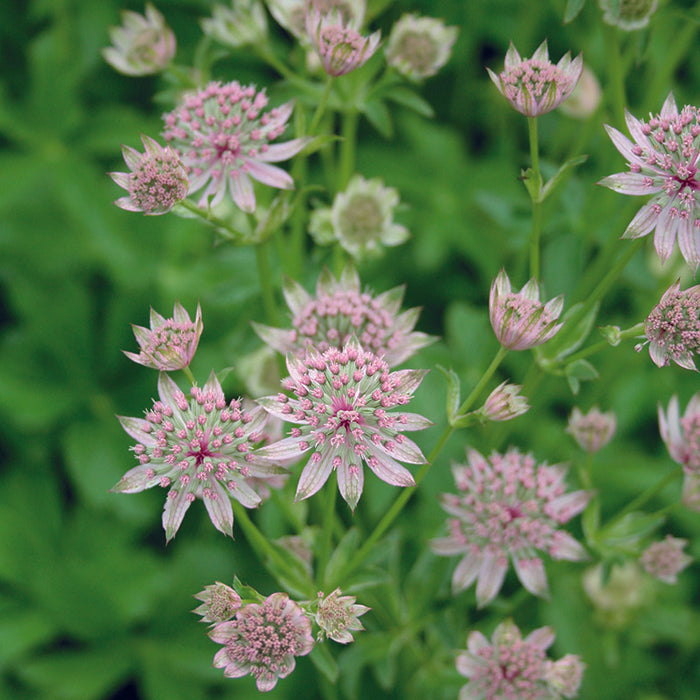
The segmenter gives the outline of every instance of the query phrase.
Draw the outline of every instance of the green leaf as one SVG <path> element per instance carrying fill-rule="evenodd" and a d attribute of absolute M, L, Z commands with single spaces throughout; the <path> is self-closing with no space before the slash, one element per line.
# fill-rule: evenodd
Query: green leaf
<path fill-rule="evenodd" d="M 328 647 L 328 643 L 317 643 L 314 647 L 309 656 L 310 659 L 316 667 L 331 683 L 335 684 L 338 678 L 339 672 L 338 666 Z"/>
<path fill-rule="evenodd" d="M 446 414 L 450 425 L 457 414 L 461 401 L 461 387 L 459 378 L 452 368 L 448 370 L 437 364 L 436 369 L 444 376 L 447 381 Z"/>
<path fill-rule="evenodd" d="M 572 21 L 579 14 L 585 3 L 585 0 L 568 0 L 565 10 L 563 22 L 566 24 Z"/>
<path fill-rule="evenodd" d="M 338 585 L 342 586 L 344 582 L 339 580 L 343 570 L 357 549 L 359 541 L 359 532 L 357 528 L 353 527 L 345 533 L 332 555 L 324 573 L 324 586 L 329 589 Z"/>
<path fill-rule="evenodd" d="M 641 549 L 640 540 L 650 534 L 664 523 L 665 517 L 659 514 L 649 514 L 641 512 L 633 512 L 627 514 L 621 519 L 611 525 L 605 526 L 599 531 L 596 540 L 599 549 L 604 552 L 629 554 L 634 555 L 638 554 Z"/>
<path fill-rule="evenodd" d="M 583 359 L 579 359 L 567 365 L 565 369 L 565 374 L 574 395 L 578 394 L 581 381 L 587 381 L 595 379 L 599 376 L 595 368 L 587 361 Z"/>
<path fill-rule="evenodd" d="M 556 188 L 562 183 L 565 175 L 573 168 L 583 163 L 588 159 L 588 155 L 583 155 L 571 159 L 564 163 L 555 174 L 547 182 L 541 190 L 538 202 L 543 202 L 547 197 L 551 195 Z"/>
<path fill-rule="evenodd" d="M 539 364 L 544 367 L 561 361 L 580 347 L 591 332 L 596 319 L 600 303 L 595 304 L 583 318 L 578 321 L 574 327 L 570 327 L 569 320 L 575 316 L 583 306 L 582 302 L 571 307 L 560 319 L 563 326 L 550 342 L 536 349 Z"/>
<path fill-rule="evenodd" d="M 389 139 L 393 137 L 393 127 L 388 109 L 382 101 L 378 100 L 371 100 L 360 105 L 360 110 L 367 118 L 372 125 L 384 138 Z"/>
<path fill-rule="evenodd" d="M 420 96 L 405 86 L 398 86 L 393 88 L 385 93 L 386 98 L 391 100 L 414 111 L 419 114 L 428 118 L 434 117 L 434 111 L 431 105 Z"/>
<path fill-rule="evenodd" d="M 533 202 L 542 202 L 542 196 L 543 184 L 541 175 L 535 172 L 531 167 L 526 170 L 521 170 L 521 178 Z"/>

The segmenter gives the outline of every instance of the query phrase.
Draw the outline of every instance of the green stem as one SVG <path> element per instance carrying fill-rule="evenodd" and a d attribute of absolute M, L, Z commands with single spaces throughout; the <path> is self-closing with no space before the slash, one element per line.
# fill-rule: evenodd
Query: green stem
<path fill-rule="evenodd" d="M 353 110 L 344 113 L 342 117 L 341 132 L 342 140 L 340 148 L 340 159 L 338 171 L 337 188 L 338 192 L 343 190 L 347 185 L 352 175 L 355 165 L 356 144 L 358 120 L 359 114 L 354 108 Z"/>
<path fill-rule="evenodd" d="M 196 380 L 189 366 L 187 366 L 182 368 L 182 370 L 185 374 L 190 382 L 193 386 L 196 385 Z"/>
<path fill-rule="evenodd" d="M 604 37 L 607 49 L 607 62 L 611 88 L 613 92 L 612 97 L 612 105 L 615 121 L 618 127 L 622 126 L 625 122 L 624 117 L 626 102 L 625 87 L 624 82 L 625 78 L 620 47 L 620 31 L 615 27 L 607 25 L 603 25 L 604 31 Z"/>
<path fill-rule="evenodd" d="M 328 76 L 325 86 L 308 130 L 309 135 L 313 136 L 321 120 L 330 94 L 334 79 L 332 76 Z"/>
<path fill-rule="evenodd" d="M 566 358 L 567 364 L 575 361 L 579 359 L 583 359 L 612 346 L 607 340 L 602 340 Z M 640 323 L 630 328 L 620 332 L 619 337 L 621 341 L 640 336 L 644 331 L 644 323 Z"/>
<path fill-rule="evenodd" d="M 540 243 L 542 216 L 542 203 L 534 198 L 532 198 L 533 218 L 533 222 L 530 240 L 530 276 L 538 280 L 540 276 Z M 538 184 L 538 189 L 537 198 L 538 200 L 541 193 L 541 176 L 539 170 L 539 153 L 538 144 L 537 121 L 536 117 L 528 117 L 529 138 L 532 168 L 535 175 L 535 180 Z"/>
<path fill-rule="evenodd" d="M 332 534 L 334 529 L 335 505 L 337 488 L 334 486 L 327 488 L 325 507 L 323 508 L 323 512 L 321 526 L 321 539 L 319 553 L 318 557 L 317 580 L 319 584 L 324 580 L 324 574 L 329 560 L 332 540 Z"/>
<path fill-rule="evenodd" d="M 257 266 L 260 283 L 264 309 L 267 322 L 273 326 L 277 325 L 277 309 L 274 297 L 270 264 L 269 259 L 269 243 L 265 241 L 254 246 L 255 250 Z"/>
<path fill-rule="evenodd" d="M 218 228 L 223 229 L 230 233 L 232 238 L 238 241 L 243 241 L 247 237 L 244 233 L 231 227 L 229 223 L 211 214 L 209 210 L 204 210 L 200 208 L 190 200 L 185 199 L 179 202 L 177 206 L 181 206 L 208 223 Z"/>
<path fill-rule="evenodd" d="M 341 581 L 333 582 L 333 586 L 338 585 L 361 565 L 370 553 L 372 549 L 400 513 L 426 475 L 430 467 L 437 458 L 455 429 L 455 426 L 448 425 L 427 457 L 426 461 L 415 475 L 415 486 L 404 488 L 361 547 L 340 574 Z M 478 397 L 483 388 L 487 384 L 507 353 L 506 348 L 500 347 L 494 358 L 479 382 L 459 408 L 457 415 L 466 414 Z"/>

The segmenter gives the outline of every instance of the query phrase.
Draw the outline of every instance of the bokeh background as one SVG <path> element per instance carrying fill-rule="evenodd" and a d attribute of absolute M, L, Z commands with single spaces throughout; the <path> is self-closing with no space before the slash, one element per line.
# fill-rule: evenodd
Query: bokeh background
<path fill-rule="evenodd" d="M 120 351 L 136 349 L 129 323 L 147 325 L 150 305 L 166 316 L 177 299 L 191 311 L 201 302 L 205 332 L 192 369 L 201 381 L 261 346 L 248 322 L 264 319 L 252 250 L 215 244 L 211 231 L 190 220 L 130 214 L 111 204 L 122 193 L 105 173 L 124 169 L 120 144 L 140 147 L 139 133 L 159 136 L 168 87 L 159 77 L 129 78 L 115 73 L 99 55 L 123 8 L 143 12 L 143 4 L 114 0 L 6 0 L 0 4 L 0 439 L 0 698 L 67 700 L 142 700 L 258 697 L 251 678 L 228 682 L 210 665 L 215 647 L 194 615 L 192 595 L 216 579 L 230 582 L 234 574 L 267 594 L 276 589 L 237 529 L 234 543 L 213 530 L 200 504 L 194 504 L 175 540 L 166 547 L 160 523 L 162 492 L 125 496 L 108 492 L 134 461 L 115 414 L 140 416 L 155 394 L 156 373 L 131 363 Z M 374 3 L 386 6 L 372 23 L 386 34 L 400 14 L 413 10 L 461 28 L 450 64 L 419 90 L 436 112 L 432 118 L 390 104 L 390 129 L 383 134 L 361 121 L 357 170 L 399 189 L 404 206 L 398 218 L 413 232 L 410 242 L 361 268 L 362 279 L 378 292 L 406 283 L 406 306 L 423 306 L 419 329 L 443 338 L 412 361 L 411 367 L 452 366 L 467 389 L 476 382 L 498 347 L 488 324 L 488 288 L 499 268 L 505 267 L 518 287 L 526 281 L 530 204 L 518 174 L 529 162 L 526 125 L 491 85 L 484 66 L 500 70 L 510 40 L 527 56 L 547 37 L 552 58 L 580 51 L 604 88 L 599 110 L 583 122 L 555 112 L 539 120 L 544 174 L 573 154 L 590 154 L 546 208 L 542 267 L 547 296 L 566 293 L 567 305 L 579 300 L 592 276 L 630 243 L 617 240 L 640 203 L 595 185 L 602 176 L 625 169 L 601 123 L 618 124 L 610 101 L 611 35 L 594 0 L 589 0 L 576 21 L 563 26 L 564 0 L 408 0 Z M 388 580 L 360 600 L 379 611 L 362 618 L 368 628 L 349 649 L 334 648 L 341 670 L 337 697 L 454 698 L 464 681 L 454 670 L 452 651 L 464 647 L 468 630 L 511 613 L 523 630 L 551 623 L 558 631 L 554 654 L 579 653 L 588 664 L 581 699 L 695 700 L 700 693 L 699 575 L 696 564 L 682 574 L 678 586 L 650 585 L 643 604 L 614 629 L 597 618 L 580 585 L 585 565 L 548 567 L 553 594 L 550 602 L 521 597 L 509 604 L 518 587 L 509 577 L 502 604 L 474 614 L 473 590 L 450 603 L 451 563 L 426 552 L 426 540 L 438 533 L 443 517 L 435 496 L 452 487 L 449 465 L 470 444 L 483 450 L 512 443 L 549 461 L 575 463 L 583 457 L 563 429 L 574 402 L 585 410 L 595 404 L 618 415 L 618 437 L 595 459 L 593 475 L 603 496 L 604 518 L 674 468 L 659 437 L 656 410 L 677 392 L 683 405 L 700 387 L 697 375 L 674 366 L 659 370 L 629 342 L 592 358 L 601 378 L 584 384 L 575 398 L 563 378 L 547 376 L 531 399 L 532 411 L 506 429 L 486 427 L 455 435 L 386 544 Z M 663 0 L 648 29 L 620 37 L 629 109 L 640 117 L 658 109 L 672 88 L 680 105 L 700 98 L 699 6 L 689 0 Z M 683 261 L 674 257 L 661 269 L 650 244 L 635 257 L 601 308 L 598 325 L 639 323 L 678 275 L 692 282 Z M 201 32 L 197 21 L 212 12 L 206 0 L 162 0 L 157 5 L 178 37 L 178 63 L 191 62 Z M 243 48 L 214 65 L 215 78 L 266 85 L 273 99 L 289 90 Z M 417 439 L 429 451 L 444 425 L 444 379 L 433 370 L 417 395 L 414 408 L 437 423 Z M 302 658 L 294 675 L 279 684 L 269 698 L 321 697 L 311 661 Z M 352 524 L 369 531 L 396 492 L 371 480 Z M 662 531 L 690 539 L 689 552 L 700 559 L 700 514 L 674 507 Z M 522 381 L 532 359 L 528 354 L 510 354 L 499 375 Z M 263 506 L 255 520 L 269 536 L 285 535 L 284 523 Z M 430 614 L 431 623 L 412 650 L 403 644 L 417 618 Z M 311 288 L 327 255 L 314 250 L 303 284 Z M 673 484 L 651 503 L 655 509 L 678 501 L 681 484 Z M 270 20 L 275 46 L 282 56 L 293 44 Z M 234 370 L 225 381 L 227 395 L 244 392 L 242 376 Z"/>

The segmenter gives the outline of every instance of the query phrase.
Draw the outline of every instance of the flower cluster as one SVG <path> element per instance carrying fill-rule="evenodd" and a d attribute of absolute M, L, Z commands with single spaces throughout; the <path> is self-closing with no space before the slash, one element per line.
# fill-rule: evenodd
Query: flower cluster
<path fill-rule="evenodd" d="M 256 458 L 255 447 L 260 440 L 267 416 L 259 406 L 251 411 L 242 411 L 240 399 L 228 403 L 213 371 L 203 388 L 192 386 L 190 401 L 166 373 L 160 373 L 158 384 L 159 401 L 154 402 L 153 408 L 145 413 L 147 418 L 119 417 L 122 427 L 137 443 L 133 450 L 140 464 L 128 471 L 112 490 L 123 493 L 136 493 L 158 485 L 168 490 L 163 516 L 163 526 L 168 541 L 174 537 L 191 503 L 197 498 L 202 498 L 215 528 L 232 537 L 233 516 L 230 495 L 247 508 L 256 507 L 262 500 L 246 481 L 250 477 L 264 477 L 280 470 Z"/>
<path fill-rule="evenodd" d="M 436 338 L 413 330 L 420 310 L 415 308 L 399 313 L 405 287 L 397 287 L 375 297 L 368 291 L 362 292 L 359 277 L 354 267 L 347 266 L 338 280 L 326 268 L 320 273 L 314 298 L 296 281 L 288 279 L 284 285 L 284 295 L 292 315 L 292 330 L 277 329 L 258 324 L 252 324 L 259 336 L 271 347 L 284 354 L 291 352 L 301 356 L 312 346 L 321 353 L 332 347 L 340 348 L 354 335 L 364 348 L 380 356 L 390 367 L 400 364 L 421 348 L 433 342 Z"/>
<path fill-rule="evenodd" d="M 287 365 L 290 376 L 283 381 L 284 388 L 294 394 L 293 399 L 282 393 L 260 399 L 259 403 L 272 415 L 297 426 L 291 429 L 291 435 L 278 443 L 258 449 L 258 455 L 276 462 L 292 460 L 309 451 L 311 455 L 301 473 L 295 499 L 300 500 L 317 493 L 335 469 L 341 495 L 354 511 L 364 486 L 363 461 L 381 480 L 396 486 L 411 486 L 415 483 L 413 475 L 396 460 L 416 464 L 426 463 L 419 447 L 402 432 L 425 429 L 432 423 L 420 415 L 393 410 L 407 405 L 427 372 L 420 370 L 405 370 L 390 372 L 386 362 L 352 340 L 339 349 L 332 347 L 321 354 L 312 347 L 303 357 L 288 354 Z"/>
<path fill-rule="evenodd" d="M 123 351 L 125 355 L 135 362 L 145 366 L 163 371 L 171 371 L 183 369 L 189 365 L 196 351 L 203 329 L 201 308 L 198 304 L 194 323 L 182 305 L 176 302 L 174 306 L 173 317 L 166 319 L 154 310 L 150 310 L 150 330 L 141 326 L 132 325 L 133 332 L 140 347 L 139 353 Z"/>
<path fill-rule="evenodd" d="M 545 40 L 538 48 L 530 59 L 522 59 L 511 42 L 505 58 L 505 70 L 498 75 L 487 68 L 490 77 L 498 89 L 517 111 L 529 117 L 535 117 L 553 110 L 567 98 L 575 88 L 583 67 L 581 54 L 572 60 L 569 52 L 555 65 L 549 59 L 547 43 Z"/>
<path fill-rule="evenodd" d="M 212 82 L 196 94 L 189 94 L 184 97 L 180 106 L 164 116 L 165 126 L 164 137 L 179 153 L 190 177 L 190 193 L 205 188 L 198 205 L 203 207 L 211 196 L 210 206 L 214 206 L 221 202 L 227 190 L 238 207 L 247 212 L 254 212 L 256 201 L 251 178 L 269 186 L 284 189 L 293 189 L 293 181 L 287 172 L 269 163 L 288 160 L 304 147 L 306 140 L 302 138 L 279 144 L 272 144 L 283 133 L 293 108 L 291 102 L 264 112 L 269 100 L 264 91 L 258 91 L 254 85 L 242 86 L 236 81 L 226 84 Z"/>
<path fill-rule="evenodd" d="M 469 683 L 461 689 L 459 700 L 558 700 L 562 697 L 573 698 L 577 696 L 585 665 L 577 655 L 567 655 L 555 662 L 546 658 L 546 651 L 553 642 L 555 637 L 553 630 L 547 627 L 537 629 L 523 639 L 519 628 L 510 619 L 496 627 L 490 642 L 480 631 L 471 632 L 467 640 L 467 649 L 457 656 L 456 665 L 458 672 L 469 679 Z"/>
<path fill-rule="evenodd" d="M 370 610 L 367 606 L 356 604 L 356 596 L 342 596 L 340 589 L 336 589 L 325 597 L 321 591 L 318 595 L 318 606 L 315 619 L 325 636 L 339 643 L 346 644 L 354 641 L 351 632 L 365 629 L 358 618 Z"/>
<path fill-rule="evenodd" d="M 503 347 L 510 350 L 526 350 L 544 343 L 555 335 L 562 326 L 557 322 L 563 307 L 563 294 L 543 305 L 539 300 L 539 290 L 536 280 L 532 279 L 518 292 L 513 292 L 510 281 L 505 271 L 501 270 L 490 287 L 489 308 L 490 321 L 495 334 Z"/>
<path fill-rule="evenodd" d="M 210 639 L 224 646 L 215 655 L 213 665 L 217 668 L 224 668 L 224 677 L 237 678 L 250 674 L 254 677 L 259 691 L 268 691 L 274 688 L 278 680 L 287 677 L 296 667 L 295 657 L 307 655 L 314 646 L 311 622 L 302 609 L 284 593 L 278 592 L 268 596 L 262 603 L 250 603 L 238 609 L 233 620 L 220 622 L 209 633 Z"/>
<path fill-rule="evenodd" d="M 116 184 L 128 191 L 129 195 L 120 198 L 113 203 L 127 211 L 142 212 L 147 215 L 158 215 L 166 213 L 188 195 L 189 183 L 185 168 L 178 154 L 169 147 L 162 148 L 153 138 L 143 135 L 141 137 L 145 150 L 143 154 L 128 146 L 122 146 L 123 157 L 131 172 L 127 173 L 117 172 L 109 173 Z"/>
<path fill-rule="evenodd" d="M 202 622 L 215 624 L 223 621 L 230 620 L 241 606 L 242 603 L 240 595 L 232 588 L 225 584 L 217 581 L 215 584 L 205 586 L 205 589 L 194 596 L 203 603 L 191 611 L 202 616 Z"/>
<path fill-rule="evenodd" d="M 640 557 L 640 563 L 646 572 L 666 583 L 673 584 L 677 583 L 677 575 L 692 562 L 692 558 L 683 552 L 684 547 L 689 543 L 685 540 L 668 535 L 664 540 L 653 543 L 647 547 Z"/>
<path fill-rule="evenodd" d="M 648 122 L 635 118 L 629 112 L 625 113 L 626 122 L 634 143 L 613 127 L 606 125 L 606 129 L 616 148 L 629 162 L 630 171 L 605 177 L 599 183 L 620 193 L 640 196 L 653 195 L 649 202 L 642 206 L 623 234 L 623 238 L 636 238 L 644 236 L 655 230 L 654 243 L 659 258 L 663 263 L 670 256 L 677 238 L 680 251 L 688 264 L 695 270 L 700 262 L 700 178 L 698 174 L 698 155 L 700 151 L 700 121 L 697 107 L 686 105 L 679 111 L 674 96 L 670 93 L 658 115 L 650 117 Z"/>
<path fill-rule="evenodd" d="M 511 560 L 522 585 L 534 595 L 546 596 L 548 591 L 543 562 L 536 551 L 545 551 L 554 559 L 577 561 L 586 558 L 585 550 L 572 536 L 558 528 L 584 509 L 592 495 L 587 491 L 566 492 L 564 480 L 565 470 L 560 466 L 537 465 L 533 457 L 512 448 L 503 455 L 494 453 L 487 459 L 474 449 L 467 449 L 467 464 L 455 464 L 452 468 L 459 494 L 443 494 L 442 506 L 451 517 L 447 522 L 448 537 L 433 539 L 430 546 L 436 553 L 446 556 L 464 554 L 454 572 L 451 584 L 455 593 L 465 589 L 477 581 L 476 595 L 478 607 L 484 607 L 499 593 Z"/>
<path fill-rule="evenodd" d="M 571 434 L 580 447 L 587 452 L 594 453 L 601 449 L 610 442 L 615 433 L 616 427 L 616 415 L 612 412 L 602 412 L 595 405 L 587 414 L 583 414 L 578 407 L 574 407 L 568 422 L 566 432 Z"/>
<path fill-rule="evenodd" d="M 598 0 L 599 6 L 604 12 L 603 21 L 624 31 L 632 31 L 641 29 L 647 26 L 650 18 L 657 8 L 658 0 Z"/>

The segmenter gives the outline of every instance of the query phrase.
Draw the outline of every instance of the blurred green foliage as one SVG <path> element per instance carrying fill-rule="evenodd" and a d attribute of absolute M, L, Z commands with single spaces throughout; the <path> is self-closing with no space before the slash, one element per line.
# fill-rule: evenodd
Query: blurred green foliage
<path fill-rule="evenodd" d="M 200 380 L 260 346 L 248 323 L 264 315 L 251 250 L 213 245 L 212 234 L 191 220 L 130 214 L 111 205 L 121 193 L 105 172 L 123 169 L 119 144 L 139 145 L 139 132 L 158 136 L 163 105 L 151 98 L 166 87 L 157 77 L 132 79 L 114 73 L 99 55 L 122 8 L 142 11 L 142 5 L 114 0 L 8 0 L 0 5 L 0 44 L 4 47 L 0 88 L 0 260 L 2 335 L 0 339 L 0 428 L 3 466 L 0 475 L 0 698 L 64 700 L 258 697 L 252 680 L 226 681 L 210 665 L 215 648 L 194 616 L 192 595 L 214 580 L 232 581 L 233 575 L 269 594 L 275 588 L 238 531 L 232 544 L 211 527 L 200 504 L 195 504 L 174 541 L 166 549 L 160 524 L 161 492 L 126 497 L 108 492 L 133 461 L 115 414 L 140 415 L 155 392 L 155 374 L 130 362 L 119 351 L 135 347 L 129 323 L 146 324 L 150 305 L 167 316 L 176 298 L 192 311 L 200 300 L 206 329 L 192 370 Z M 525 3 L 518 0 L 403 0 L 391 3 L 375 22 L 385 32 L 405 10 L 436 16 L 461 29 L 450 64 L 420 90 L 436 111 L 433 120 L 391 105 L 389 139 L 361 122 L 357 170 L 399 189 L 412 241 L 360 270 L 377 292 L 406 283 L 406 306 L 423 306 L 420 329 L 443 337 L 414 360 L 414 366 L 451 365 L 467 388 L 477 381 L 497 347 L 486 316 L 489 282 L 505 266 L 517 287 L 526 280 L 530 204 L 518 175 L 528 164 L 526 124 L 494 89 L 483 66 L 499 69 L 510 40 L 527 56 L 547 37 L 552 58 L 579 51 L 607 89 L 608 50 L 596 2 L 588 2 L 575 22 L 563 26 L 564 0 Z M 653 603 L 622 631 L 597 629 L 580 582 L 583 566 L 551 566 L 552 601 L 527 600 L 511 611 L 507 600 L 518 589 L 509 577 L 502 609 L 473 614 L 473 590 L 450 602 L 450 564 L 425 549 L 444 521 L 435 496 L 452 488 L 449 459 L 460 459 L 467 442 L 484 451 L 507 441 L 553 463 L 582 459 L 563 429 L 574 399 L 564 379 L 548 376 L 531 399 L 533 411 L 507 428 L 488 426 L 454 436 L 385 545 L 386 574 L 361 600 L 376 611 L 355 644 L 337 653 L 342 697 L 454 698 L 464 681 L 455 671 L 451 650 L 463 648 L 468 630 L 487 615 L 513 614 L 523 630 L 550 623 L 557 629 L 556 654 L 579 653 L 588 664 L 581 699 L 696 699 L 700 685 L 699 579 L 692 567 L 675 587 L 659 586 Z M 571 155 L 589 154 L 545 212 L 543 265 L 547 297 L 565 292 L 568 305 L 582 299 L 598 253 L 610 256 L 630 243 L 617 241 L 638 204 L 593 184 L 624 165 L 600 125 L 615 122 L 608 101 L 585 123 L 554 112 L 540 121 L 544 174 Z M 675 366 L 658 370 L 628 343 L 592 359 L 602 379 L 584 383 L 575 403 L 617 412 L 619 436 L 594 462 L 594 481 L 603 494 L 604 518 L 672 469 L 657 432 L 656 407 L 678 392 L 683 406 L 699 386 L 697 377 Z M 671 88 L 680 104 L 697 101 L 700 85 L 697 4 L 668 1 L 647 30 L 624 38 L 629 109 L 640 115 L 657 110 Z M 598 325 L 640 322 L 683 268 L 675 257 L 661 270 L 649 245 L 602 304 Z M 157 5 L 178 37 L 178 62 L 187 64 L 200 37 L 198 21 L 212 6 L 204 0 L 165 0 Z M 444 379 L 433 371 L 418 392 L 413 410 L 431 417 L 437 426 L 417 439 L 428 450 L 444 425 Z M 275 94 L 277 77 L 242 51 L 213 68 L 218 78 L 256 81 Z M 363 536 L 384 512 L 395 491 L 373 480 L 353 521 Z M 269 698 L 319 697 L 312 663 L 305 657 L 292 677 L 275 688 Z M 698 514 L 675 508 L 666 529 L 691 540 L 690 553 L 700 558 Z M 530 357 L 509 355 L 500 375 L 522 382 Z M 284 534 L 286 525 L 263 507 L 256 520 L 272 536 Z M 317 252 L 302 281 L 310 289 L 325 258 Z M 657 508 L 679 500 L 677 484 L 653 502 Z M 242 379 L 233 372 L 224 387 L 231 394 L 243 392 Z M 281 49 L 292 44 L 280 29 L 274 32 Z M 419 625 L 421 646 L 406 642 Z"/>

